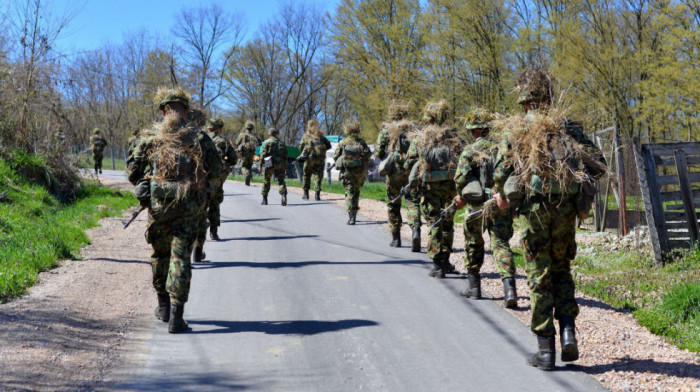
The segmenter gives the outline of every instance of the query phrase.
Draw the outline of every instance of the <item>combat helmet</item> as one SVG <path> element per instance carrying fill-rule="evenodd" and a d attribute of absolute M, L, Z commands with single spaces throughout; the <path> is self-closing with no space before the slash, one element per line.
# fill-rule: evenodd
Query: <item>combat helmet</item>
<path fill-rule="evenodd" d="M 352 120 L 347 120 L 344 125 L 344 132 L 346 136 L 356 135 L 354 136 L 360 135 L 360 131 L 361 127 L 360 122 L 356 119 L 350 119 Z"/>
<path fill-rule="evenodd" d="M 493 115 L 485 109 L 481 107 L 476 107 L 469 111 L 464 119 L 465 119 L 465 127 L 467 130 L 480 129 L 488 129 L 492 127 L 490 123 L 493 119 Z"/>
<path fill-rule="evenodd" d="M 219 118 L 212 118 L 208 120 L 207 121 L 207 129 L 215 130 L 222 129 L 224 126 L 224 121 Z"/>
<path fill-rule="evenodd" d="M 268 134 L 271 135 L 277 135 L 279 134 L 279 130 L 277 128 L 273 127 L 269 127 L 267 131 Z"/>
<path fill-rule="evenodd" d="M 93 134 L 97 135 L 101 133 L 101 130 L 98 128 L 94 128 L 93 130 Z"/>
<path fill-rule="evenodd" d="M 396 99 L 391 101 L 391 102 L 388 108 L 388 113 L 389 117 L 393 120 L 399 120 L 403 119 L 407 117 L 410 109 L 411 102 L 407 102 Z"/>
<path fill-rule="evenodd" d="M 167 104 L 175 102 L 183 105 L 187 110 L 191 106 L 189 105 L 190 97 L 180 86 L 177 89 L 159 88 L 157 92 L 154 100 L 159 106 L 159 110 L 164 110 Z"/>
<path fill-rule="evenodd" d="M 424 114 L 423 119 L 426 121 L 432 121 L 438 124 L 442 124 L 446 120 L 449 118 L 449 105 L 444 99 L 436 102 L 428 102 L 423 110 Z"/>
<path fill-rule="evenodd" d="M 553 77 L 545 67 L 535 67 L 533 68 L 525 69 L 517 78 L 515 82 L 519 92 L 517 103 L 523 105 L 532 102 L 551 102 L 552 96 L 552 87 Z"/>
<path fill-rule="evenodd" d="M 252 121 L 248 120 L 247 119 L 244 125 L 244 129 L 249 130 L 247 131 L 252 131 L 254 129 L 255 125 Z"/>

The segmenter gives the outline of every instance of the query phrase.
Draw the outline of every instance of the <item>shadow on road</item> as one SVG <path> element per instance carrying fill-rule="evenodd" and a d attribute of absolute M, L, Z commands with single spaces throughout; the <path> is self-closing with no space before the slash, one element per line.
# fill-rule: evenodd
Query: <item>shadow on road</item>
<path fill-rule="evenodd" d="M 295 235 L 293 236 L 276 236 L 262 237 L 256 236 L 252 237 L 248 237 L 228 238 L 219 240 L 218 242 L 240 241 L 244 241 L 248 240 L 253 241 L 260 241 L 283 240 L 293 239 L 310 238 L 315 238 L 319 235 Z"/>
<path fill-rule="evenodd" d="M 306 320 L 282 321 L 239 321 L 199 320 L 187 321 L 191 325 L 213 326 L 220 328 L 206 331 L 192 331 L 191 334 L 214 334 L 229 333 L 252 332 L 260 332 L 273 335 L 285 334 L 298 335 L 312 335 L 360 327 L 375 326 L 379 325 L 376 321 L 357 319 L 346 319 L 348 320 L 328 321 Z"/>
<path fill-rule="evenodd" d="M 105 258 L 94 258 L 94 260 L 105 261 L 121 263 L 145 263 L 150 264 L 150 260 L 136 260 L 130 259 L 132 260 L 125 259 Z"/>
<path fill-rule="evenodd" d="M 262 222 L 280 220 L 280 218 L 258 218 L 254 219 L 238 219 L 240 220 L 232 219 L 227 219 L 221 220 L 221 223 L 243 223 L 258 222 Z"/>
<path fill-rule="evenodd" d="M 324 202 L 304 202 L 306 203 L 301 203 L 287 204 L 287 207 L 308 206 L 313 205 L 327 205 L 330 203 Z"/>
<path fill-rule="evenodd" d="M 198 269 L 225 268 L 245 267 L 250 268 L 280 269 L 283 268 L 298 268 L 316 265 L 400 265 L 407 264 L 420 265 L 427 264 L 422 260 L 385 260 L 383 261 L 359 261 L 355 262 L 315 261 L 283 262 L 252 262 L 248 261 L 232 262 L 213 262 L 193 264 Z"/>
<path fill-rule="evenodd" d="M 603 374 L 612 370 L 617 372 L 622 371 L 626 372 L 645 373 L 662 374 L 668 376 L 682 378 L 691 378 L 696 380 L 700 379 L 700 366 L 693 364 L 682 364 L 656 361 L 651 359 L 638 360 L 625 358 L 620 358 L 614 362 L 589 366 L 574 364 L 570 364 L 560 370 L 565 370 L 580 371 L 592 375 L 596 375 Z"/>

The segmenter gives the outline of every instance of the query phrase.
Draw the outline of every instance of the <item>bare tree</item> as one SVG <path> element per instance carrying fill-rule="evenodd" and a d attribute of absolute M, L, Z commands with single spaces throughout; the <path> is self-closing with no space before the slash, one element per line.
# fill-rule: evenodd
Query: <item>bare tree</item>
<path fill-rule="evenodd" d="M 239 14 L 232 14 L 225 12 L 217 3 L 207 7 L 183 9 L 172 31 L 174 35 L 183 41 L 184 60 L 197 91 L 200 106 L 205 108 L 225 93 L 223 82 L 223 74 L 227 65 L 234 54 L 243 37 L 244 28 L 243 17 Z M 222 51 L 222 45 L 227 45 L 230 50 Z"/>

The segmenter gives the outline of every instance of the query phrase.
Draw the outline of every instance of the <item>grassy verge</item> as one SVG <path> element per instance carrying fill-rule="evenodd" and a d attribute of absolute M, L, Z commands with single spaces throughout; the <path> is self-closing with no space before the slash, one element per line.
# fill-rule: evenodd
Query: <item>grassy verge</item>
<path fill-rule="evenodd" d="M 95 184 L 87 184 L 78 189 L 75 200 L 68 204 L 61 204 L 43 187 L 27 183 L 22 177 L 18 176 L 6 162 L 0 159 L 0 188 L 7 190 L 12 202 L 0 203 L 0 303 L 23 294 L 29 286 L 35 283 L 39 272 L 48 270 L 56 266 L 59 259 L 79 257 L 79 249 L 90 242 L 84 230 L 96 226 L 100 218 L 119 215 L 127 207 L 137 204 L 135 197 L 131 194 L 122 194 Z"/>
<path fill-rule="evenodd" d="M 365 182 L 360 192 L 360 197 L 385 202 L 386 200 L 386 184 L 383 182 Z M 340 181 L 333 181 L 330 187 L 328 185 L 327 180 L 324 180 L 322 187 L 322 192 L 344 195 L 344 189 Z M 296 179 L 287 178 L 286 183 L 288 187 L 302 188 L 301 182 Z M 240 175 L 230 176 L 229 178 L 236 181 L 244 182 L 244 176 Z M 254 183 L 263 183 L 263 176 L 253 176 L 252 181 Z M 275 185 L 276 181 L 271 184 Z"/>
<path fill-rule="evenodd" d="M 669 342 L 683 349 L 700 352 L 700 274 L 700 249 L 690 252 L 677 253 L 671 261 L 662 267 L 656 267 L 650 258 L 630 252 L 607 253 L 601 252 L 579 255 L 572 266 L 578 289 L 611 305 L 630 310 L 642 325 L 655 333 L 666 337 Z"/>

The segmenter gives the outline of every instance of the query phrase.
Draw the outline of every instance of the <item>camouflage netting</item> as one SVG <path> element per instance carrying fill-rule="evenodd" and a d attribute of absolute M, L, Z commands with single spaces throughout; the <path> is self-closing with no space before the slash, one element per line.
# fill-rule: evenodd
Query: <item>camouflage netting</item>
<path fill-rule="evenodd" d="M 552 89 L 554 82 L 553 77 L 545 67 L 536 67 L 534 68 L 525 70 L 516 79 L 515 83 L 520 93 L 518 99 L 518 103 L 522 104 L 533 101 L 550 101 L 553 96 Z"/>
<path fill-rule="evenodd" d="M 552 108 L 546 113 L 531 113 L 526 116 L 521 115 L 498 119 L 493 121 L 493 129 L 507 136 L 511 149 L 507 158 L 514 168 L 516 185 L 524 189 L 526 195 L 530 193 L 530 180 L 534 174 L 547 180 L 563 189 L 567 189 L 574 181 L 579 183 L 590 180 L 586 170 L 586 166 L 593 171 L 603 173 L 607 170 L 604 164 L 598 161 L 599 153 L 588 146 L 573 141 L 566 131 L 567 120 L 566 111 L 558 108 Z"/>
<path fill-rule="evenodd" d="M 382 123 L 382 128 L 387 129 L 387 145 L 388 151 L 396 151 L 396 145 L 399 141 L 399 137 L 406 134 L 409 140 L 416 136 L 420 131 L 418 124 L 412 121 L 403 119 L 405 120 L 386 123 Z"/>
<path fill-rule="evenodd" d="M 189 102 L 191 98 L 180 86 L 175 89 L 163 87 L 160 87 L 157 91 L 153 101 L 160 106 L 158 107 L 162 110 L 164 109 L 166 104 L 170 102 L 175 102 L 179 103 L 183 105 L 187 108 L 189 108 Z"/>
<path fill-rule="evenodd" d="M 464 148 L 465 142 L 459 136 L 455 128 L 433 124 L 423 127 L 421 134 L 413 137 L 421 137 L 419 156 L 421 157 L 419 161 L 421 165 L 420 176 L 431 170 L 425 158 L 429 152 L 433 149 L 445 146 L 449 147 L 449 162 L 446 169 L 453 170 L 457 169 L 459 157 Z"/>
<path fill-rule="evenodd" d="M 157 182 L 178 182 L 179 186 L 174 202 L 179 201 L 189 196 L 191 192 L 202 187 L 205 177 L 201 148 L 198 139 L 198 130 L 190 124 L 186 124 L 177 113 L 169 113 L 162 122 L 154 124 L 153 130 L 145 130 L 141 133 L 152 135 L 153 147 L 150 151 L 149 161 L 153 162 L 157 156 L 157 173 L 154 173 L 152 178 Z M 192 158 L 195 169 L 192 173 L 180 173 L 181 159 L 184 155 Z"/>
<path fill-rule="evenodd" d="M 187 120 L 193 123 L 197 126 L 202 127 L 206 124 L 207 118 L 206 114 L 202 111 L 198 109 L 191 109 L 187 111 Z"/>
<path fill-rule="evenodd" d="M 444 99 L 436 102 L 428 102 L 424 109 L 424 120 L 428 121 L 432 120 L 438 124 L 441 124 L 449 118 L 450 112 L 450 108 L 448 103 Z"/>
<path fill-rule="evenodd" d="M 474 129 L 490 128 L 490 122 L 495 118 L 490 112 L 485 109 L 481 107 L 476 107 L 468 112 L 463 119 L 465 124 L 465 128 L 469 130 Z"/>
<path fill-rule="evenodd" d="M 244 130 L 253 130 L 255 128 L 255 124 L 251 121 L 250 120 L 246 120 L 246 122 L 244 124 Z"/>
<path fill-rule="evenodd" d="M 407 117 L 410 109 L 411 103 L 410 101 L 408 102 L 395 99 L 391 101 L 391 102 L 388 108 L 388 114 L 390 119 L 395 120 L 399 120 L 403 119 Z"/>
<path fill-rule="evenodd" d="M 360 134 L 361 128 L 359 120 L 353 119 L 354 120 L 349 120 L 345 122 L 344 127 L 344 132 L 346 136 L 350 136 L 352 135 L 359 136 Z"/>

